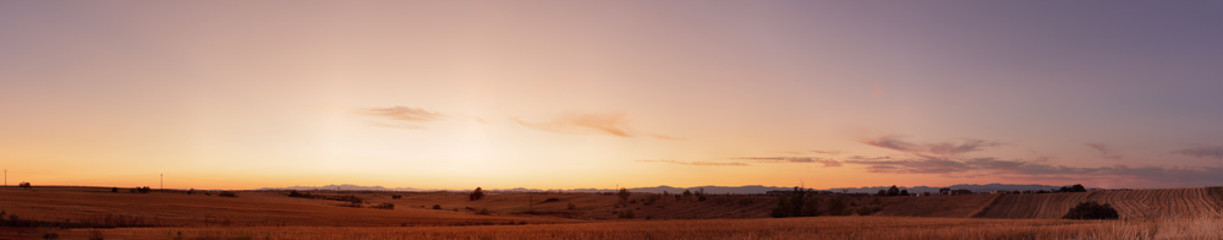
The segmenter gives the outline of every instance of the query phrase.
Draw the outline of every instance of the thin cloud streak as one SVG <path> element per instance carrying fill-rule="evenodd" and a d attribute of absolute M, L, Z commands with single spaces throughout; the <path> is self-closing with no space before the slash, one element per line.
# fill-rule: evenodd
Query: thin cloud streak
<path fill-rule="evenodd" d="M 878 138 L 860 140 L 861 143 L 877 147 L 889 149 L 912 154 L 924 155 L 952 156 L 984 150 L 985 148 L 999 146 L 1003 144 L 996 141 L 990 141 L 979 139 L 965 139 L 959 142 L 916 143 L 903 140 L 902 137 L 895 135 L 886 135 Z"/>
<path fill-rule="evenodd" d="M 382 108 L 368 108 L 357 111 L 360 114 L 370 116 L 378 117 L 384 120 L 388 120 L 393 122 L 377 121 L 370 121 L 370 124 L 375 126 L 400 129 L 411 130 L 423 129 L 424 127 L 416 123 L 435 121 L 442 119 L 445 116 L 439 112 L 426 110 L 422 108 L 415 108 L 395 105 L 397 106 Z"/>
<path fill-rule="evenodd" d="M 1087 146 L 1100 152 L 1102 157 L 1113 159 L 1119 159 L 1123 157 L 1119 155 L 1116 155 L 1110 147 L 1104 144 L 1100 143 L 1083 143 Z"/>
<path fill-rule="evenodd" d="M 778 163 L 782 162 L 795 163 L 817 163 L 821 164 L 825 167 L 839 167 L 843 164 L 839 161 L 828 159 L 805 157 L 738 157 L 736 158 L 731 158 L 729 159 L 742 160 L 748 160 L 762 162 L 767 162 Z"/>
<path fill-rule="evenodd" d="M 602 114 L 578 113 L 570 113 L 557 118 L 552 121 L 544 122 L 538 122 L 528 121 L 516 118 L 511 118 L 516 122 L 523 126 L 538 130 L 559 133 L 585 135 L 604 135 L 628 138 L 631 138 L 644 136 L 662 140 L 683 140 L 683 138 L 654 133 L 634 132 L 628 126 L 628 122 L 627 114 L 621 113 L 606 113 Z"/>
<path fill-rule="evenodd" d="M 1199 146 L 1195 147 L 1187 148 L 1175 151 L 1172 153 L 1178 154 L 1200 158 L 1208 158 L 1223 159 L 1223 146 Z"/>
<path fill-rule="evenodd" d="M 832 155 L 840 155 L 841 153 L 841 151 L 834 151 L 816 150 L 810 150 L 810 152 L 819 154 Z"/>
<path fill-rule="evenodd" d="M 434 121 L 442 118 L 443 114 L 434 111 L 430 111 L 420 108 L 416 108 L 400 106 L 391 106 L 393 107 L 379 108 L 368 108 L 361 111 L 364 115 L 376 116 L 392 120 L 400 121 L 419 122 Z"/>
<path fill-rule="evenodd" d="M 738 162 L 717 162 L 695 161 L 686 161 L 664 160 L 638 160 L 635 162 L 650 163 L 664 163 L 684 165 L 697 166 L 749 166 L 749 164 Z"/>

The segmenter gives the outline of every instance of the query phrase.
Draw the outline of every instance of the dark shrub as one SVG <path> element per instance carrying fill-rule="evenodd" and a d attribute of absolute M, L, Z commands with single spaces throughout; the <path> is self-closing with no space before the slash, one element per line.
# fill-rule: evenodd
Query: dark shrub
<path fill-rule="evenodd" d="M 117 187 L 113 187 L 111 190 L 112 193 L 117 193 L 119 189 Z"/>
<path fill-rule="evenodd" d="M 634 218 L 635 216 L 632 210 L 631 209 L 620 212 L 619 212 L 618 216 L 619 218 L 630 219 Z"/>
<path fill-rule="evenodd" d="M 218 194 L 218 196 L 223 197 L 238 197 L 236 193 L 228 191 L 222 191 L 222 192 Z"/>
<path fill-rule="evenodd" d="M 293 190 L 287 195 L 290 197 L 309 198 L 313 197 L 308 193 L 302 193 L 295 190 Z"/>
<path fill-rule="evenodd" d="M 440 205 L 436 204 L 432 206 L 432 209 L 436 210 L 440 210 L 443 208 Z"/>
<path fill-rule="evenodd" d="M 839 196 L 832 198 L 828 205 L 828 211 L 829 215 L 838 216 L 843 216 L 850 215 L 851 213 L 850 209 L 846 206 L 845 202 L 846 200 L 844 196 Z"/>
<path fill-rule="evenodd" d="M 485 208 L 486 209 L 482 209 L 476 214 L 483 215 L 489 215 L 491 214 L 490 211 L 489 211 Z"/>
<path fill-rule="evenodd" d="M 28 182 L 20 182 L 18 186 L 22 188 L 31 188 L 31 184 Z"/>
<path fill-rule="evenodd" d="M 630 193 L 626 188 L 622 188 L 618 191 L 617 195 L 619 198 L 621 203 L 626 202 L 627 202 L 630 195 Z"/>
<path fill-rule="evenodd" d="M 663 197 L 660 195 L 648 195 L 643 201 L 643 205 L 649 206 L 654 204 Z"/>
<path fill-rule="evenodd" d="M 94 230 L 90 232 L 88 239 L 91 240 L 102 240 L 104 239 L 102 234 L 101 232 L 97 230 Z"/>
<path fill-rule="evenodd" d="M 858 208 L 857 207 L 856 213 L 861 216 L 867 216 L 879 211 L 882 208 L 878 206 L 863 206 Z"/>
<path fill-rule="evenodd" d="M 1108 204 L 1100 204 L 1094 201 L 1081 203 L 1070 209 L 1068 213 L 1062 218 L 1067 219 L 1118 219 L 1119 215 L 1117 211 Z"/>
<path fill-rule="evenodd" d="M 561 199 L 557 198 L 547 198 L 547 199 L 541 202 L 542 203 L 546 203 L 557 202 Z"/>
<path fill-rule="evenodd" d="M 1087 191 L 1084 186 L 1080 184 L 1076 184 L 1072 186 L 1066 186 L 1062 187 L 1057 191 L 1062 192 L 1087 192 Z"/>
<path fill-rule="evenodd" d="M 398 199 L 402 198 L 402 195 L 392 195 L 392 197 L 391 195 L 392 199 Z"/>
<path fill-rule="evenodd" d="M 569 202 L 567 206 L 567 209 L 570 210 L 574 210 L 576 209 L 576 205 L 571 202 Z"/>

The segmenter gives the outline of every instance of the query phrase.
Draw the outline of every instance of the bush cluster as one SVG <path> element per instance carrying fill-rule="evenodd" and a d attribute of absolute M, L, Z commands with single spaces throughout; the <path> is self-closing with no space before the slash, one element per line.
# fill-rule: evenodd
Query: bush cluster
<path fill-rule="evenodd" d="M 138 187 L 128 190 L 132 193 L 147 193 L 151 192 L 151 188 L 147 186 L 143 186 L 145 187 Z"/>
<path fill-rule="evenodd" d="M 796 187 L 789 194 L 779 197 L 779 201 L 778 205 L 769 215 L 776 218 L 793 217 L 816 216 L 821 214 L 818 204 L 820 199 L 815 196 L 815 192 Z"/>
<path fill-rule="evenodd" d="M 1115 209 L 1108 204 L 1100 204 L 1094 201 L 1090 201 L 1081 203 L 1070 209 L 1068 213 L 1062 217 L 1065 219 L 1119 219 L 1119 214 Z"/>

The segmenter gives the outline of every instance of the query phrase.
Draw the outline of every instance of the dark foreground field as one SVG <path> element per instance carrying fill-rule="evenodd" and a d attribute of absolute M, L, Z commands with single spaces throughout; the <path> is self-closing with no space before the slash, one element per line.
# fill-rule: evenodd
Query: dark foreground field
<path fill-rule="evenodd" d="M 179 228 L 77 229 L 58 232 L 59 236 L 71 239 L 84 239 L 98 235 L 106 239 L 1223 239 L 1223 222 L 1218 219 L 1185 219 L 1150 221 L 1083 221 L 1032 219 L 1017 220 L 1005 219 L 928 218 L 908 217 L 868 217 L 817 217 L 805 218 L 624 221 L 570 224 L 541 224 L 510 226 L 399 227 L 197 227 Z"/>
<path fill-rule="evenodd" d="M 1020 195 L 995 194 L 913 197 L 851 197 L 842 199 L 850 209 L 874 211 L 852 211 L 849 216 L 828 216 L 797 218 L 768 218 L 769 211 L 777 205 L 777 197 L 757 195 L 710 195 L 703 198 L 668 195 L 634 193 L 625 201 L 612 194 L 576 193 L 491 193 L 482 200 L 470 201 L 465 193 L 443 192 L 414 193 L 400 192 L 355 192 L 303 191 L 292 197 L 289 191 L 237 191 L 234 197 L 222 197 L 220 192 L 153 191 L 145 193 L 94 187 L 38 187 L 27 189 L 0 187 L 1 239 L 378 239 L 792 239 L 1223 239 L 1223 222 L 1220 218 L 1223 196 L 1220 188 L 1142 190 Z M 1123 219 L 1107 221 L 1058 220 L 1065 207 L 1084 200 L 1100 201 L 1117 205 Z"/>

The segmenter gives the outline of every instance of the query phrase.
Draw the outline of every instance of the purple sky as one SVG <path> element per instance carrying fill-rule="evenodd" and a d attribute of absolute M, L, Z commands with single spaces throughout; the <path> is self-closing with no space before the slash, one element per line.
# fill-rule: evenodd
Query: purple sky
<path fill-rule="evenodd" d="M 177 178 L 176 186 L 228 188 L 346 183 L 429 188 L 528 187 L 543 188 L 719 184 L 836 187 L 986 183 L 1084 184 L 1103 187 L 1182 187 L 1223 185 L 1223 2 L 1211 1 L 661 1 L 516 1 L 512 2 L 338 1 L 78 2 L 52 1 L 2 1 L 0 13 L 0 133 L 0 164 L 20 179 L 57 184 L 108 185 L 144 184 L 161 172 Z"/>

